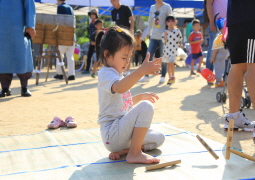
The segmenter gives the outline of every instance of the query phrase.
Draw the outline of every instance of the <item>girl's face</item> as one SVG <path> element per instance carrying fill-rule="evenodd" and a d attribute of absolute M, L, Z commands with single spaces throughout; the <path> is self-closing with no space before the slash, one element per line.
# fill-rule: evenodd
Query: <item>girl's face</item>
<path fill-rule="evenodd" d="M 168 19 L 170 20 L 166 21 L 166 25 L 170 28 L 173 28 L 176 24 L 176 20 L 172 19 Z"/>
<path fill-rule="evenodd" d="M 107 64 L 111 67 L 112 67 L 120 73 L 123 73 L 127 67 L 130 62 L 133 50 L 133 48 L 129 46 L 125 46 L 123 47 L 113 55 L 109 56 L 107 60 Z"/>

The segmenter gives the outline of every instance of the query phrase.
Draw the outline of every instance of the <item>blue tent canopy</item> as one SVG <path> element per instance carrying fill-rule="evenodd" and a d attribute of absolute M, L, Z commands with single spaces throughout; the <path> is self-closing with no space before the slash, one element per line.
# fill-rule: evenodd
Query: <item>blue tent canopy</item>
<path fill-rule="evenodd" d="M 192 8 L 203 9 L 204 7 L 204 1 L 202 0 L 164 0 L 164 2 L 170 4 L 173 9 L 178 8 Z M 149 14 L 150 6 L 154 4 L 155 4 L 155 0 L 134 0 L 135 4 L 132 8 L 134 15 L 148 16 Z M 112 7 L 98 7 L 99 9 L 99 14 L 102 15 L 111 15 L 110 11 L 114 8 Z"/>

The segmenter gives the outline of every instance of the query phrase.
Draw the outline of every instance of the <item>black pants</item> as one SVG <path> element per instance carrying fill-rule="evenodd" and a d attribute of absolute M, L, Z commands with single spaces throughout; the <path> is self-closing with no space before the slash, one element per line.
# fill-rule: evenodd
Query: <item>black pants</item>
<path fill-rule="evenodd" d="M 13 74 L 0 74 L 0 78 L 1 86 L 2 90 L 4 88 L 9 89 L 13 78 Z M 27 88 L 28 84 L 28 79 L 30 79 L 32 75 L 32 72 L 28 72 L 24 74 L 17 74 L 18 78 L 19 76 L 21 87 L 23 88 Z"/>
<path fill-rule="evenodd" d="M 134 58 L 136 59 L 134 59 L 135 61 L 135 66 L 138 66 L 139 60 L 139 56 L 142 56 L 143 59 L 142 51 L 141 50 L 137 50 Z M 142 59 L 142 61 L 143 61 L 143 60 Z"/>
<path fill-rule="evenodd" d="M 87 62 L 86 71 L 89 71 L 90 67 L 91 61 L 92 56 L 95 50 L 95 46 L 90 44 L 87 57 Z"/>

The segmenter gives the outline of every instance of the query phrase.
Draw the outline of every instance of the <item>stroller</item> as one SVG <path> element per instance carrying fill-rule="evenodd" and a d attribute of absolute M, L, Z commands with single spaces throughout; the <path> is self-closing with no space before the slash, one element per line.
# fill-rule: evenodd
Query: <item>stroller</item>
<path fill-rule="evenodd" d="M 223 87 L 222 91 L 216 93 L 216 98 L 217 102 L 226 102 L 227 98 L 227 93 L 226 95 L 227 87 L 227 81 L 230 68 L 231 67 L 230 58 L 228 58 L 228 60 L 226 61 L 228 61 L 224 76 L 225 77 L 224 80 L 224 89 Z M 247 86 L 245 85 L 244 84 L 243 90 L 245 97 L 242 97 L 241 100 L 240 108 L 244 108 L 245 107 L 250 108 L 251 106 L 251 99 L 248 92 L 245 87 Z M 215 16 L 214 21 L 215 23 L 216 18 L 219 13 L 218 12 Z M 227 34 L 228 33 L 224 33 L 225 39 Z M 226 49 L 226 45 L 224 41 L 224 45 Z M 225 20 L 225 24 L 226 26 L 226 22 Z"/>

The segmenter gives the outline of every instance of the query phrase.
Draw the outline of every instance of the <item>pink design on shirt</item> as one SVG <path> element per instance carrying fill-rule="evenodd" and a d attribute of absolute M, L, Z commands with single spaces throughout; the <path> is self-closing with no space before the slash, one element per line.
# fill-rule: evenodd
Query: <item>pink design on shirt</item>
<path fill-rule="evenodd" d="M 130 91 L 128 91 L 122 94 L 123 104 L 123 109 L 122 107 L 121 111 L 127 111 L 131 108 L 133 107 L 132 97 Z"/>

